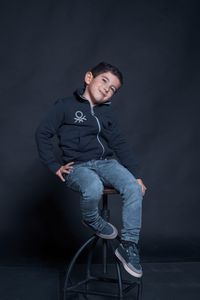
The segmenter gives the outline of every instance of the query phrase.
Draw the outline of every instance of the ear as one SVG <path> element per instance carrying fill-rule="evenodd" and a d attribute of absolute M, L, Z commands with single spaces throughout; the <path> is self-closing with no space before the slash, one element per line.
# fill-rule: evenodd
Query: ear
<path fill-rule="evenodd" d="M 85 75 L 85 82 L 87 85 L 90 84 L 90 83 L 94 77 L 93 76 L 91 72 L 87 72 Z"/>

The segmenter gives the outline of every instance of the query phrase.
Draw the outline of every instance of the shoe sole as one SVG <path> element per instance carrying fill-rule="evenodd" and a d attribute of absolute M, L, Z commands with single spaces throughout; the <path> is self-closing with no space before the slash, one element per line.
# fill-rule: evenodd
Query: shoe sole
<path fill-rule="evenodd" d="M 117 237 L 118 233 L 118 232 L 117 228 L 112 225 L 111 223 L 107 222 L 112 228 L 113 229 L 113 233 L 110 235 L 106 235 L 99 233 L 94 233 L 101 238 L 106 239 L 115 239 Z"/>
<path fill-rule="evenodd" d="M 106 239 L 115 239 L 117 237 L 118 233 L 118 232 L 117 228 L 112 225 L 111 223 L 107 222 L 112 228 L 113 229 L 113 233 L 109 235 L 107 235 L 95 232 L 93 229 L 82 220 L 82 224 L 93 231 L 94 231 L 95 234 L 101 238 Z"/>
<path fill-rule="evenodd" d="M 115 254 L 120 261 L 121 261 L 125 270 L 131 275 L 137 278 L 141 278 L 142 277 L 142 273 L 138 273 L 133 271 L 133 270 L 129 268 L 126 262 L 122 256 L 120 254 L 116 248 L 115 253 Z"/>

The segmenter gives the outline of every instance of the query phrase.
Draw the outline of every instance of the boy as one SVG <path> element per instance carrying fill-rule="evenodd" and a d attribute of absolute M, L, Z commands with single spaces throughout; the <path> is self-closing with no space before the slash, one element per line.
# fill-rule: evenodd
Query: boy
<path fill-rule="evenodd" d="M 104 186 L 111 186 L 118 190 L 121 195 L 123 200 L 122 213 L 122 221 L 123 227 L 121 233 L 122 242 L 116 250 L 115 254 L 123 264 L 124 268 L 133 276 L 138 277 L 142 277 L 142 269 L 139 261 L 139 257 L 137 245 L 141 226 L 142 198 L 145 192 L 146 188 L 138 175 L 138 166 L 134 159 L 132 154 L 125 141 L 119 131 L 111 113 L 111 97 L 119 90 L 123 83 L 123 77 L 120 71 L 115 67 L 102 61 L 96 66 L 86 73 L 85 78 L 85 85 L 84 89 L 76 91 L 72 97 L 62 99 L 57 101 L 52 109 L 40 125 L 36 133 L 36 138 L 39 154 L 42 161 L 70 188 L 81 193 L 80 205 L 83 223 L 90 227 L 99 237 L 106 239 L 114 239 L 118 233 L 117 229 L 111 224 L 107 222 L 99 215 L 98 208 L 98 203 L 101 198 Z M 63 165 L 58 162 L 53 153 L 53 147 L 50 139 L 56 134 L 59 139 L 59 145 L 62 151 Z M 113 158 L 115 154 L 117 159 Z"/>

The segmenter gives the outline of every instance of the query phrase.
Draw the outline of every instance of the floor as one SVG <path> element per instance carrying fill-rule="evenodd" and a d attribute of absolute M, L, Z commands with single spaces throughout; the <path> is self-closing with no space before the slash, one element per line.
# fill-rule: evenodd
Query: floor
<path fill-rule="evenodd" d="M 59 300 L 63 299 L 62 291 L 64 276 L 64 268 L 60 266 L 47 267 L 36 263 L 34 264 L 23 264 L 25 265 L 16 264 L 8 265 L 10 264 L 0 265 L 0 300 Z M 200 262 L 174 262 L 172 263 L 143 263 L 144 276 L 143 277 L 143 291 L 142 300 L 200 300 Z M 87 296 L 70 294 L 66 300 L 86 299 L 90 300 L 111 299 L 115 299 L 113 298 L 94 296 Z M 102 282 L 101 287 L 104 291 L 107 289 L 112 291 L 116 291 L 116 287 L 110 285 L 106 286 Z M 129 296 L 125 297 L 126 300 L 136 300 L 134 290 L 132 290 Z M 81 264 L 75 272 L 75 276 L 79 277 L 83 266 Z M 110 267 L 111 273 L 115 273 L 111 265 Z M 98 270 L 99 266 L 95 268 Z"/>

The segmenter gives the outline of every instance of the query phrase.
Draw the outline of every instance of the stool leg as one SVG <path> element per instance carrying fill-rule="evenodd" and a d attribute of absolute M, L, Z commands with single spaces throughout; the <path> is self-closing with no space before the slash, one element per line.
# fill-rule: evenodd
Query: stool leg
<path fill-rule="evenodd" d="M 103 201 L 102 206 L 101 215 L 104 220 L 108 222 L 110 221 L 110 210 L 108 208 L 108 196 L 109 195 L 105 194 L 103 196 Z"/>
<path fill-rule="evenodd" d="M 118 284 L 119 298 L 122 299 L 123 297 L 123 286 L 121 272 L 120 265 L 118 261 L 116 256 L 115 255 L 115 249 L 113 245 L 113 243 L 114 242 L 110 241 L 111 249 L 112 249 L 115 261 L 116 271 L 117 269 Z"/>
<path fill-rule="evenodd" d="M 140 282 L 138 285 L 137 296 L 137 300 L 141 300 L 142 298 L 143 286 L 143 282 L 141 277 Z"/>
<path fill-rule="evenodd" d="M 103 246 L 103 273 L 106 274 L 107 272 L 107 249 L 108 245 L 107 244 L 107 240 L 102 239 L 104 240 L 102 240 Z"/>
<path fill-rule="evenodd" d="M 119 296 L 120 299 L 123 298 L 123 293 L 122 284 L 122 280 L 120 266 L 118 262 L 116 262 L 116 266 L 118 278 L 118 282 Z"/>
<path fill-rule="evenodd" d="M 83 244 L 76 253 L 73 258 L 69 265 L 66 276 L 64 287 L 64 300 L 66 299 L 66 294 L 68 286 L 68 284 L 70 279 L 70 275 L 74 266 L 76 262 L 76 261 L 81 253 L 92 241 L 96 239 L 96 237 L 94 234 L 90 239 Z"/>
<path fill-rule="evenodd" d="M 107 223 L 110 219 L 110 212 L 108 208 L 108 198 L 107 194 L 104 194 L 103 197 L 103 201 L 102 206 L 101 215 L 105 221 L 106 219 Z M 103 249 L 102 257 L 103 259 L 103 273 L 106 274 L 107 272 L 107 253 L 108 245 L 108 241 L 104 239 L 102 239 Z"/>
<path fill-rule="evenodd" d="M 89 277 L 91 277 L 90 267 L 91 267 L 92 258 L 94 250 L 99 239 L 99 237 L 97 236 L 95 236 L 95 239 L 94 239 L 92 244 L 90 248 L 89 254 L 88 255 L 87 266 L 86 271 L 87 277 L 89 280 Z"/>

